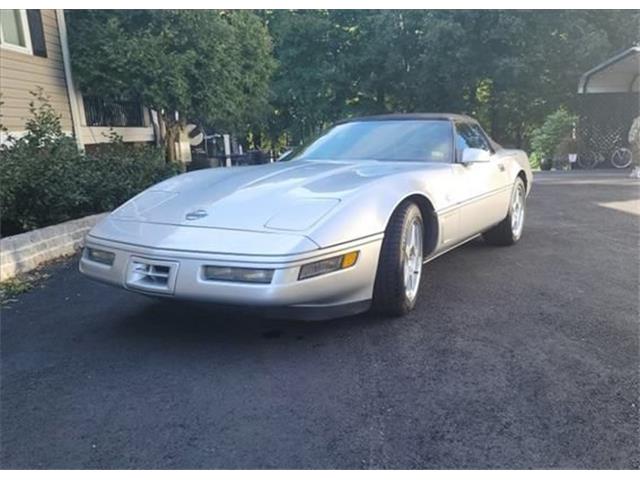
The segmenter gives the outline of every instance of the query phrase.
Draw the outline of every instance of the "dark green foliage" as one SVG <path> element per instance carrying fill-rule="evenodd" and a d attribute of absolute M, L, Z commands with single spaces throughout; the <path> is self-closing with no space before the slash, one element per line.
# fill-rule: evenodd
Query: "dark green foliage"
<path fill-rule="evenodd" d="M 69 25 L 71 58 L 75 75 L 82 92 L 113 99 L 134 99 L 159 112 L 169 130 L 165 143 L 170 144 L 175 138 L 177 126 L 188 121 L 207 125 L 221 131 L 243 131 L 249 122 L 258 122 L 267 112 L 269 79 L 275 63 L 271 55 L 271 43 L 267 30 L 255 14 L 246 11 L 176 10 L 76 10 L 67 12 Z M 175 112 L 179 112 L 180 119 L 176 121 Z"/>
<path fill-rule="evenodd" d="M 162 152 L 154 147 L 145 146 L 139 147 L 127 146 L 116 140 L 90 155 L 85 155 L 78 151 L 75 141 L 61 132 L 60 119 L 41 92 L 33 94 L 38 98 L 30 104 L 31 117 L 26 124 L 26 135 L 0 148 L 0 215 L 3 236 L 57 223 L 90 214 L 111 210 L 145 188 L 177 172 L 176 166 L 166 164 Z"/>
<path fill-rule="evenodd" d="M 144 189 L 170 176 L 180 173 L 182 167 L 177 164 L 167 164 L 161 149 L 148 145 L 132 145 L 124 144 L 119 138 L 113 137 L 110 143 L 100 145 L 94 153 L 86 156 L 86 166 L 89 172 L 85 185 L 90 194 L 92 211 L 97 212 L 110 211 Z"/>
<path fill-rule="evenodd" d="M 533 11 L 361 10 L 305 11 L 262 12 L 273 39 L 274 51 L 279 67 L 273 78 L 273 114 L 265 130 L 272 139 L 284 132 L 289 142 L 296 144 L 341 117 L 396 111 L 446 111 L 467 113 L 477 117 L 496 140 L 508 146 L 528 147 L 532 131 L 544 121 L 545 117 L 562 106 L 573 109 L 579 77 L 583 72 L 639 40 L 640 14 L 636 11 Z"/>
<path fill-rule="evenodd" d="M 532 131 L 543 123 L 545 117 L 562 106 L 573 111 L 580 74 L 638 40 L 639 11 L 410 10 L 356 10 L 194 11 L 132 11 L 68 11 L 74 71 L 83 91 L 104 96 L 134 98 L 163 113 L 170 127 L 175 110 L 185 118 L 240 136 L 250 131 L 248 138 L 256 147 L 301 143 L 341 117 L 396 111 L 439 111 L 462 112 L 476 116 L 496 140 L 508 146 L 528 147 Z"/>
<path fill-rule="evenodd" d="M 577 153 L 577 147 L 571 139 L 571 133 L 577 121 L 577 116 L 567 112 L 565 108 L 561 108 L 547 116 L 542 126 L 536 129 L 532 132 L 531 143 L 531 148 L 536 158 L 540 160 L 542 167 L 549 166 L 555 155 L 562 155 L 566 156 L 570 153 Z"/>

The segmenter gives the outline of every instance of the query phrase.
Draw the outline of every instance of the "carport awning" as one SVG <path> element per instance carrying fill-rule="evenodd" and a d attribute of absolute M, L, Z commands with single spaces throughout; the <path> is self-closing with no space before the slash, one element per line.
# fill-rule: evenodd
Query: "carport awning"
<path fill-rule="evenodd" d="M 583 74 L 579 82 L 578 93 L 609 93 L 640 92 L 640 46 L 634 46 L 609 59 L 596 67 Z"/>

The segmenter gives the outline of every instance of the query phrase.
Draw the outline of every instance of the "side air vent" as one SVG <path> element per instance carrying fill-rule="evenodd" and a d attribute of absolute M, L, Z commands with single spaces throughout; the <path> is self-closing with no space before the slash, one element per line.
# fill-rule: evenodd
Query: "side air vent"
<path fill-rule="evenodd" d="M 130 262 L 127 274 L 126 284 L 130 287 L 138 289 L 167 293 L 172 293 L 175 285 L 175 278 L 177 271 L 179 265 L 175 262 L 170 262 L 133 258 Z"/>

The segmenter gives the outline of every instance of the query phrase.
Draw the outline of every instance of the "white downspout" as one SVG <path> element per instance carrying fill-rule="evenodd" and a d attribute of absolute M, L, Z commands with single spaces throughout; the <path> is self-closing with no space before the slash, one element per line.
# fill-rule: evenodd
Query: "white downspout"
<path fill-rule="evenodd" d="M 74 86 L 71 67 L 65 18 L 63 9 L 57 9 L 56 14 L 62 54 L 66 82 L 71 114 L 72 126 L 78 148 L 82 151 L 84 147 L 81 136 L 80 119 L 80 112 L 78 107 L 76 90 Z"/>
<path fill-rule="evenodd" d="M 225 165 L 226 167 L 230 167 L 232 166 L 231 157 L 231 146 L 230 135 L 228 134 L 223 134 L 223 139 L 225 158 Z"/>

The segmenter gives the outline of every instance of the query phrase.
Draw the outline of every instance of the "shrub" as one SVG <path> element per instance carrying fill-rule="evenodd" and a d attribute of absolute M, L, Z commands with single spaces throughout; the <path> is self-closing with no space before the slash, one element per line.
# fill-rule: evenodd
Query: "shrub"
<path fill-rule="evenodd" d="M 90 156 L 79 152 L 73 139 L 62 133 L 60 119 L 42 92 L 34 92 L 37 101 L 30 102 L 31 117 L 25 125 L 27 134 L 0 147 L 0 218 L 3 235 L 12 234 L 57 223 L 90 214 L 111 210 L 145 188 L 177 172 L 177 168 L 164 162 L 162 152 L 151 146 L 136 147 L 126 145 L 116 138 Z"/>
<path fill-rule="evenodd" d="M 577 120 L 577 116 L 573 115 L 563 108 L 561 108 L 547 116 L 542 126 L 534 130 L 532 134 L 531 143 L 532 150 L 536 158 L 540 161 L 541 168 L 546 169 L 550 168 L 553 159 L 558 147 L 565 138 L 570 137 L 574 125 Z"/>
<path fill-rule="evenodd" d="M 529 156 L 529 162 L 531 169 L 535 171 L 541 169 L 541 161 L 540 156 L 536 152 L 532 152 Z"/>
<path fill-rule="evenodd" d="M 569 154 L 573 153 L 577 153 L 577 143 L 575 139 L 569 134 L 562 138 L 556 147 L 553 153 L 553 163 L 556 169 L 561 169 L 563 170 L 570 169 L 571 165 L 569 159 Z"/>
<path fill-rule="evenodd" d="M 110 143 L 99 145 L 94 153 L 87 155 L 86 185 L 92 193 L 91 198 L 92 211 L 99 212 L 111 210 L 144 189 L 170 176 L 177 174 L 180 170 L 177 164 L 168 164 L 162 149 L 148 145 L 128 145 L 122 142 L 122 138 L 113 135 Z"/>

